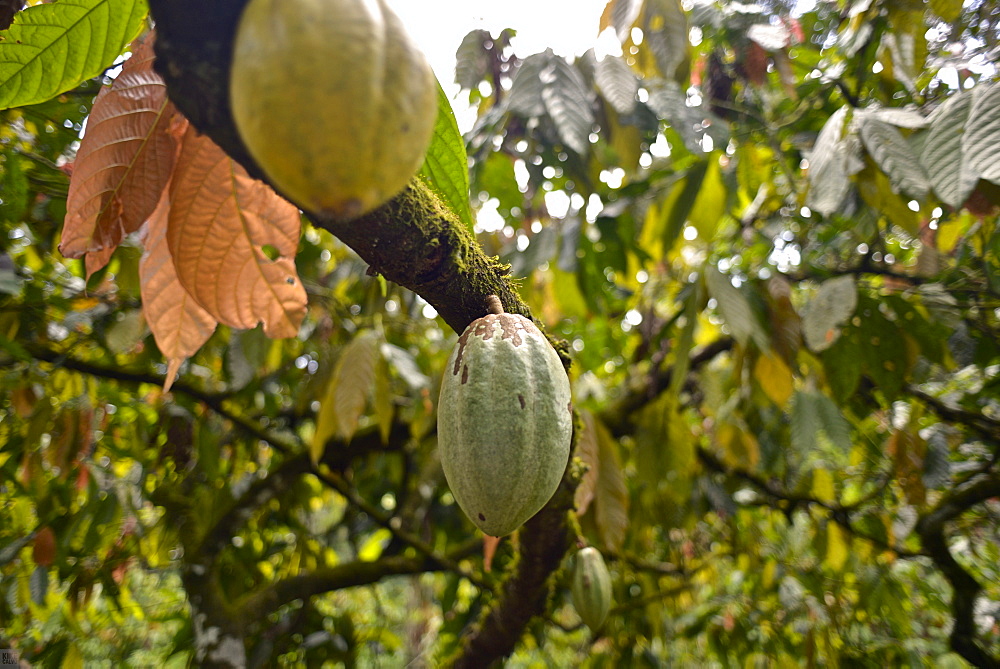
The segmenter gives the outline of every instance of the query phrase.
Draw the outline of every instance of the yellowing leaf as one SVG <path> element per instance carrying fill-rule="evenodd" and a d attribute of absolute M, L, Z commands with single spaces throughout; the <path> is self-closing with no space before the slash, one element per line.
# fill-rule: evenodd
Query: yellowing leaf
<path fill-rule="evenodd" d="M 824 561 L 827 567 L 833 571 L 840 571 L 846 563 L 849 556 L 849 537 L 845 536 L 843 529 L 838 525 L 832 521 L 827 523 L 827 547 L 826 556 Z"/>
<path fill-rule="evenodd" d="M 380 558 L 385 547 L 392 538 L 392 534 L 390 530 L 383 528 L 379 528 L 373 532 L 371 536 L 362 544 L 358 551 L 358 560 L 365 562 L 372 562 Z"/>
<path fill-rule="evenodd" d="M 822 468 L 816 468 L 812 474 L 812 496 L 819 500 L 828 503 L 833 503 L 837 500 L 834 482 L 832 475 L 829 470 Z"/>
<path fill-rule="evenodd" d="M 754 375 L 767 397 L 780 407 L 786 406 L 793 393 L 793 373 L 783 359 L 773 351 L 768 351 L 758 356 L 754 369 Z"/>
<path fill-rule="evenodd" d="M 88 276 L 105 265 L 112 252 L 126 234 L 136 231 L 153 212 L 168 181 L 174 165 L 176 141 L 168 129 L 176 111 L 168 100 L 165 83 L 152 69 L 152 38 L 134 46 L 133 57 L 126 61 L 121 73 L 110 87 L 103 88 L 96 98 L 74 166 L 67 199 L 67 210 L 60 248 L 67 257 L 78 258 L 86 254 Z"/>
<path fill-rule="evenodd" d="M 319 411 L 316 430 L 310 451 L 314 461 L 318 462 L 321 458 L 327 441 L 335 436 L 348 441 L 355 432 L 369 396 L 374 388 L 376 380 L 376 364 L 380 357 L 379 346 L 379 335 L 373 330 L 364 330 L 356 335 L 343 349 L 331 376 Z"/>
<path fill-rule="evenodd" d="M 206 310 L 202 308 L 179 282 L 165 236 L 167 227 L 168 199 L 166 193 L 147 224 L 145 239 L 145 251 L 139 262 L 140 287 L 143 314 L 151 330 L 158 347 L 169 363 L 164 386 L 165 391 L 170 388 L 183 361 L 195 353 L 214 332 L 217 322 Z"/>
<path fill-rule="evenodd" d="M 598 532 L 605 545 L 615 550 L 620 549 L 623 545 L 628 524 L 628 506 L 629 498 L 617 452 L 618 444 L 606 427 L 595 419 L 594 424 L 599 446 L 599 465 L 594 503 L 595 519 Z"/>
<path fill-rule="evenodd" d="M 253 179 L 208 138 L 189 128 L 184 136 L 169 190 L 171 202 L 166 236 L 180 282 L 205 310 L 222 323 L 237 328 L 251 328 L 262 322 L 268 338 L 294 337 L 304 316 L 307 298 L 293 264 L 299 238 L 300 222 L 298 210 L 263 183 Z M 272 248 L 277 256 L 273 261 L 264 251 L 265 246 Z"/>
<path fill-rule="evenodd" d="M 737 466 L 752 469 L 759 463 L 760 454 L 759 443 L 754 435 L 742 426 L 729 422 L 722 422 L 716 430 L 716 440 L 726 455 L 727 461 Z"/>

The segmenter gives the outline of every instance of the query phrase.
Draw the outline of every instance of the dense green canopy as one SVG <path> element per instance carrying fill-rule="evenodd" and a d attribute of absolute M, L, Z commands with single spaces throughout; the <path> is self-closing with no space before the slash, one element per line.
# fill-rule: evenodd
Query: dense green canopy
<path fill-rule="evenodd" d="M 92 272 L 60 252 L 71 180 L 83 181 L 80 138 L 97 94 L 117 73 L 116 58 L 156 20 L 156 64 L 128 71 L 145 89 L 160 88 L 194 126 L 183 142 L 215 141 L 227 171 L 262 175 L 236 136 L 227 105 L 228 52 L 242 0 L 215 2 L 141 0 L 85 0 L 28 7 L 0 0 L 0 20 L 12 6 L 13 26 L 0 34 L 0 491 L 0 644 L 34 666 L 484 666 L 507 657 L 509 666 L 999 666 L 1000 635 L 1000 8 L 983 0 L 762 2 L 611 0 L 599 26 L 616 34 L 622 52 L 573 58 L 512 50 L 510 33 L 472 32 L 457 46 L 458 101 L 477 110 L 476 125 L 461 139 L 445 101 L 427 163 L 406 192 L 362 220 L 344 223 L 305 213 L 293 266 L 278 241 L 248 238 L 260 266 L 285 261 L 309 297 L 297 336 L 281 339 L 223 323 L 187 361 L 149 330 L 175 321 L 155 310 L 142 249 L 179 249 L 178 235 L 125 234 L 107 265 Z M 555 498 L 535 518 L 493 550 L 453 501 L 435 447 L 437 393 L 448 352 L 492 292 L 545 329 L 568 364 L 575 412 L 574 454 Z M 569 602 L 571 556 L 586 544 L 599 548 L 613 575 L 613 609 L 598 633 L 587 629 Z M 170 149 L 158 188 L 173 197 L 189 155 Z M 87 247 L 91 271 L 117 242 Z M 105 201 L 115 215 L 135 200 Z M 206 278 L 222 285 L 229 267 Z M 180 374 L 165 392 L 168 368 Z"/>

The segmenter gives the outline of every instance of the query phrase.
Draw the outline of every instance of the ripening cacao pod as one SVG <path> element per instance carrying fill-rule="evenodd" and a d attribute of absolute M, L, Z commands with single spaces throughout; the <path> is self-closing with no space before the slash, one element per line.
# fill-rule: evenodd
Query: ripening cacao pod
<path fill-rule="evenodd" d="M 585 547 L 575 555 L 572 575 L 571 598 L 573 605 L 583 621 L 592 631 L 597 632 L 603 624 L 611 607 L 612 586 L 610 573 L 600 552 L 592 547 Z"/>
<path fill-rule="evenodd" d="M 519 315 L 504 313 L 497 297 L 490 296 L 490 313 L 470 324 L 461 335 L 449 359 L 442 383 L 438 407 L 438 445 L 445 476 L 458 505 L 485 534 L 499 537 L 511 533 L 541 509 L 553 497 L 568 464 L 572 427 L 570 386 L 560 358 L 546 338 L 530 320 Z"/>
<path fill-rule="evenodd" d="M 379 206 L 400 192 L 422 165 L 437 116 L 437 84 L 429 64 L 405 32 L 402 23 L 383 0 L 250 0 L 240 17 L 234 45 L 230 83 L 231 105 L 235 124 L 249 152 L 277 188 L 305 209 L 343 219 L 355 217 Z"/>

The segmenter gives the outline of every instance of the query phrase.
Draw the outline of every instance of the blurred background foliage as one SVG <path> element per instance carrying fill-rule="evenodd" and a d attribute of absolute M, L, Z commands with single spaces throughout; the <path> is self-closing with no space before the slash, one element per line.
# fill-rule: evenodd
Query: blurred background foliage
<path fill-rule="evenodd" d="M 535 317 L 571 345 L 574 402 L 581 416 L 575 454 L 590 467 L 577 493 L 580 540 L 601 548 L 614 577 L 614 608 L 600 635 L 589 633 L 568 604 L 566 575 L 559 571 L 548 615 L 529 626 L 509 666 L 965 666 L 1000 657 L 1000 227 L 1000 84 L 995 82 L 1000 11 L 989 2 L 878 0 L 744 3 L 611 0 L 601 24 L 622 48 L 569 60 L 554 53 L 514 54 L 508 33 L 471 32 L 457 50 L 456 80 L 478 119 L 466 136 L 479 241 L 511 266 Z M 196 627 L 184 591 L 209 584 L 230 620 L 241 620 L 251 666 L 433 666 L 456 648 L 460 634 L 491 602 L 516 554 L 516 541 L 504 540 L 486 572 L 479 538 L 448 492 L 433 448 L 437 390 L 444 361 L 456 337 L 420 297 L 370 275 L 357 256 L 324 231 L 304 225 L 296 265 L 309 294 L 309 314 L 297 339 L 278 341 L 221 326 L 164 394 L 164 362 L 141 318 L 137 271 L 141 244 L 130 238 L 90 281 L 56 250 L 77 140 L 101 80 L 92 80 L 45 103 L 0 111 L 0 641 L 37 666 L 186 666 L 195 661 Z M 323 455 L 318 467 L 308 457 L 322 419 Z"/>

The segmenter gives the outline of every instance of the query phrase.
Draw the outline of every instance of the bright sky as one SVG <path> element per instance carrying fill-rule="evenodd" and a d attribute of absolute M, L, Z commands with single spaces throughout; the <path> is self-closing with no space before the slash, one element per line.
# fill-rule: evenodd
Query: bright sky
<path fill-rule="evenodd" d="M 388 0 L 390 5 L 403 20 L 410 34 L 424 50 L 445 90 L 453 94 L 458 91 L 454 83 L 455 53 L 465 35 L 475 29 L 485 29 L 495 36 L 506 27 L 518 31 L 512 46 L 517 55 L 526 56 L 550 47 L 558 54 L 566 56 L 580 55 L 595 44 L 601 14 L 608 0 L 454 0 L 432 0 L 428 2 L 416 2 L 412 0 Z"/>

